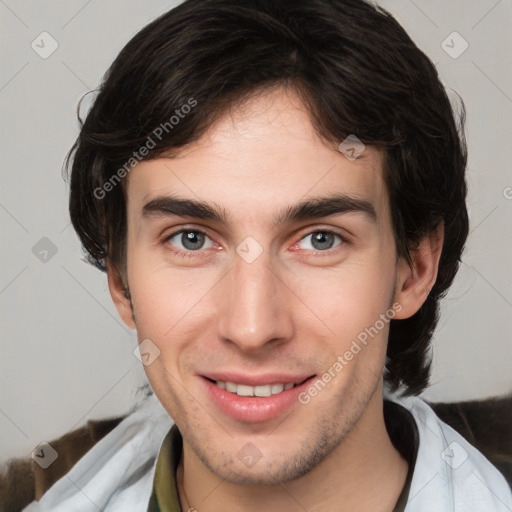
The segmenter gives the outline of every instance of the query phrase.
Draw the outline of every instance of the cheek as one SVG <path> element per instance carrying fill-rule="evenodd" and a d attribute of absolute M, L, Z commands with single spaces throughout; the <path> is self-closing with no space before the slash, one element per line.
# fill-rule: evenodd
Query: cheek
<path fill-rule="evenodd" d="M 383 265 L 378 262 L 359 261 L 345 264 L 337 269 L 304 269 L 300 274 L 300 279 L 294 279 L 290 276 L 292 286 L 310 309 L 338 334 L 354 334 L 353 330 L 365 327 L 370 321 L 371 325 L 388 309 L 392 295 L 394 279 L 394 268 L 389 265 Z"/>
<path fill-rule="evenodd" d="M 375 255 L 373 258 L 353 260 L 336 270 L 308 272 L 301 273 L 299 294 L 315 315 L 308 323 L 309 336 L 314 336 L 321 331 L 327 333 L 320 350 L 324 355 L 321 362 L 336 375 L 335 385 L 343 389 L 352 385 L 357 387 L 364 381 L 373 382 L 373 378 L 381 372 L 385 359 L 390 318 L 385 317 L 391 302 L 394 280 L 394 268 L 392 264 L 392 258 L 387 261 Z M 337 368 L 332 366 L 337 363 Z"/>
<path fill-rule="evenodd" d="M 155 342 L 163 352 L 180 348 L 180 340 L 187 338 L 185 332 L 193 325 L 198 325 L 208 302 L 208 294 L 215 281 L 211 271 L 203 270 L 182 270 L 172 269 L 162 263 L 152 264 L 147 258 L 142 266 L 142 258 L 133 257 L 129 270 L 130 288 L 135 315 L 139 339 L 149 338 Z"/>

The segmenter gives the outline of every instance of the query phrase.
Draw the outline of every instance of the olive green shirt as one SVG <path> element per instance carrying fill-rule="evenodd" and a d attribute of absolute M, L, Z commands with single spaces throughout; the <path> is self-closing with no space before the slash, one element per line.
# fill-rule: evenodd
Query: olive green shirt
<path fill-rule="evenodd" d="M 159 453 L 153 484 L 153 491 L 148 508 L 148 512 L 183 512 L 180 503 L 176 479 L 176 474 L 182 451 L 182 437 L 175 424 L 165 438 Z M 418 449 L 418 431 L 412 415 L 403 407 L 393 402 L 384 401 L 384 417 L 389 435 L 395 447 L 409 464 L 409 469 L 405 484 L 392 512 L 404 512 L 407 502 Z"/>

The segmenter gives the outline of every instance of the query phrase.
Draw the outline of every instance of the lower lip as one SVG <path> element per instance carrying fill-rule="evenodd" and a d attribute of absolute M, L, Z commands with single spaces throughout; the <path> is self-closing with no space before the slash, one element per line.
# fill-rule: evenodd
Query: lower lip
<path fill-rule="evenodd" d="M 298 402 L 298 395 L 308 387 L 315 376 L 308 379 L 298 386 L 269 397 L 243 397 L 220 388 L 214 383 L 202 376 L 201 379 L 204 383 L 211 398 L 215 404 L 223 413 L 232 418 L 239 421 L 250 422 L 262 422 L 270 420 L 281 415 Z"/>

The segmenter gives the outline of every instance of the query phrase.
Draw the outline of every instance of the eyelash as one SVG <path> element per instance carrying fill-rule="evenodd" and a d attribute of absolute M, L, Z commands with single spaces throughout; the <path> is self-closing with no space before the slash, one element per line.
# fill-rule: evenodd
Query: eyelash
<path fill-rule="evenodd" d="M 206 237 L 211 238 L 203 231 L 198 229 L 188 228 L 190 229 L 185 229 L 181 229 L 170 234 L 165 236 L 161 243 L 167 246 L 169 251 L 173 254 L 184 259 L 202 257 L 209 256 L 206 255 L 204 250 L 190 251 L 183 251 L 175 248 L 167 242 L 171 239 L 177 235 L 190 232 L 203 234 Z"/>
<path fill-rule="evenodd" d="M 207 233 L 199 229 L 189 228 L 183 228 L 168 235 L 163 238 L 162 243 L 167 246 L 170 252 L 175 255 L 182 258 L 199 258 L 208 256 L 204 250 L 200 249 L 196 251 L 185 251 L 175 248 L 167 242 L 177 235 L 190 232 L 202 234 L 211 240 Z M 296 245 L 306 238 L 316 233 L 331 234 L 337 236 L 341 243 L 330 249 L 323 251 L 318 250 L 314 251 L 308 250 L 313 257 L 319 256 L 330 253 L 338 247 L 349 245 L 350 243 L 345 236 L 338 232 L 330 229 L 316 229 L 305 234 L 296 242 L 292 245 Z"/>

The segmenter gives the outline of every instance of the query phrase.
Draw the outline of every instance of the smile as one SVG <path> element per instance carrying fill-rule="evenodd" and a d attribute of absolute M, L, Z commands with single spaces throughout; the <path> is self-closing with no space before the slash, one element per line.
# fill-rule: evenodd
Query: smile
<path fill-rule="evenodd" d="M 238 374 L 224 374 L 211 375 L 205 376 L 199 376 L 203 386 L 212 403 L 221 414 L 238 421 L 245 422 L 264 422 L 285 414 L 291 408 L 298 404 L 298 395 L 310 385 L 315 376 L 310 376 L 270 375 L 255 377 Z"/>
<path fill-rule="evenodd" d="M 216 385 L 220 388 L 226 390 L 231 393 L 236 394 L 239 396 L 252 397 L 267 397 L 282 393 L 283 391 L 288 390 L 296 386 L 298 384 L 290 383 L 267 384 L 265 385 L 252 386 L 241 384 L 237 384 L 232 382 L 216 381 Z"/>

